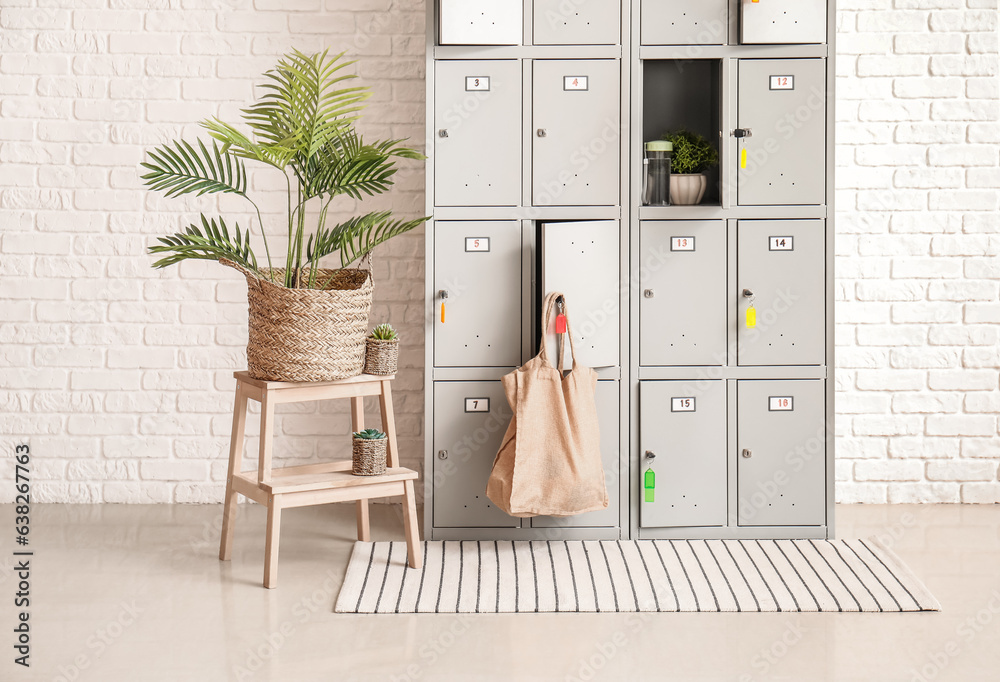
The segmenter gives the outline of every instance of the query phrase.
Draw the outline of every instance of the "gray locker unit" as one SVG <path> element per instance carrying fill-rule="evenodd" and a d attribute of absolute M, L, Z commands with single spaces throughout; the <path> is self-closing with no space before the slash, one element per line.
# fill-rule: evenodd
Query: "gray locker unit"
<path fill-rule="evenodd" d="M 571 324 L 571 331 L 579 362 L 587 367 L 609 367 L 618 365 L 620 344 L 620 305 L 618 227 L 617 221 L 542 223 L 542 267 L 541 298 L 553 291 L 565 293 Z M 545 330 L 550 354 L 554 361 L 556 349 L 555 319 L 550 324 L 553 328 Z M 568 342 L 563 367 L 569 369 L 572 365 L 572 354 Z"/>
<path fill-rule="evenodd" d="M 425 307 L 425 537 L 430 540 L 681 539 L 827 538 L 834 536 L 834 239 L 835 3 L 820 0 L 433 0 L 427 3 L 427 200 Z M 542 300 L 553 289 L 566 293 L 580 363 L 596 369 L 602 457 L 610 499 L 608 509 L 576 517 L 520 519 L 502 514 L 484 497 L 486 482 L 510 414 L 499 379 L 548 344 L 554 358 L 555 332 L 539 325 Z M 720 153 L 700 205 L 644 206 L 644 143 L 681 129 L 703 135 Z M 645 472 L 656 474 L 652 498 L 646 502 Z"/>
<path fill-rule="evenodd" d="M 740 313 L 736 321 L 739 338 L 737 349 L 739 365 L 822 365 L 825 357 L 826 324 L 826 304 L 824 271 L 816 265 L 825 261 L 825 237 L 824 222 L 820 220 L 739 220 L 738 225 L 738 275 L 734 294 L 739 300 Z M 755 327 L 748 328 L 745 321 L 751 298 L 748 294 L 753 296 L 757 322 Z"/>
<path fill-rule="evenodd" d="M 437 206 L 514 206 L 519 203 L 521 171 L 521 68 L 516 60 L 457 60 L 436 62 L 435 114 L 434 119 L 435 197 Z"/>
<path fill-rule="evenodd" d="M 609 504 L 606 509 L 568 517 L 538 517 L 531 519 L 531 526 L 535 528 L 598 527 L 616 527 L 619 523 L 619 467 L 620 463 L 619 440 L 619 386 L 617 381 L 607 380 L 597 382 L 596 399 L 601 437 L 601 451 L 609 500 Z"/>
<path fill-rule="evenodd" d="M 521 353 L 520 297 L 521 275 L 521 230 L 518 221 L 440 221 L 434 224 L 434 263 L 436 299 L 436 314 L 434 320 L 434 363 L 439 367 L 488 366 L 514 367 L 519 364 Z"/>
<path fill-rule="evenodd" d="M 534 45 L 613 45 L 619 42 L 620 30 L 621 4 L 619 0 L 534 0 L 533 27 Z"/>
<path fill-rule="evenodd" d="M 615 205 L 619 202 L 621 126 L 620 121 L 620 91 L 619 64 L 616 60 L 555 60 L 535 59 L 533 63 L 533 126 L 532 199 L 535 206 L 576 206 Z"/>
<path fill-rule="evenodd" d="M 827 32 L 827 3 L 823 0 L 741 0 L 741 44 L 752 44 L 824 43 Z"/>
<path fill-rule="evenodd" d="M 640 477 L 645 478 L 647 470 L 656 474 L 652 501 L 646 500 L 644 480 L 640 522 L 643 528 L 675 527 L 724 526 L 727 521 L 727 384 L 721 380 L 707 380 L 699 382 L 677 381 L 642 381 L 640 387 Z"/>
<path fill-rule="evenodd" d="M 433 389 L 434 412 L 437 416 L 432 437 L 435 455 L 433 469 L 433 518 L 435 526 L 447 528 L 478 527 L 520 527 L 520 520 L 509 516 L 494 506 L 485 493 L 490 470 L 511 416 L 511 411 L 500 381 L 435 382 Z"/>
<path fill-rule="evenodd" d="M 673 0 L 642 0 L 641 5 L 640 30 L 640 45 L 724 45 L 727 41 L 729 26 L 729 0 L 702 0 L 698 2 L 677 2 Z"/>
<path fill-rule="evenodd" d="M 823 526 L 826 522 L 826 444 L 829 436 L 825 420 L 825 394 L 822 382 L 815 380 L 741 380 L 737 382 L 738 422 L 738 513 L 740 526 Z"/>
<path fill-rule="evenodd" d="M 739 59 L 738 128 L 751 134 L 738 139 L 738 204 L 743 205 L 794 205 L 823 204 L 826 194 L 826 65 L 823 59 Z"/>
<path fill-rule="evenodd" d="M 522 20 L 522 0 L 440 0 L 440 45 L 519 45 L 522 40 L 523 29 Z"/>
<path fill-rule="evenodd" d="M 727 326 L 727 235 L 725 222 L 720 220 L 705 221 L 641 221 L 640 226 L 640 280 L 639 321 L 640 335 L 639 342 L 640 364 L 647 366 L 677 366 L 724 365 L 727 358 L 726 330 Z"/>

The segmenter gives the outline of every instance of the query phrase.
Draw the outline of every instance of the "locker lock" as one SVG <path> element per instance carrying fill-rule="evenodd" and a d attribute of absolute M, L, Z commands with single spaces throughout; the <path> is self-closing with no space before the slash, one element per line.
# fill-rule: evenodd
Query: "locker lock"
<path fill-rule="evenodd" d="M 644 297 L 648 299 L 653 298 L 654 296 L 654 290 L 652 289 L 645 289 L 643 293 Z"/>
<path fill-rule="evenodd" d="M 754 298 L 754 293 L 749 289 L 744 288 L 742 292 L 742 296 L 745 298 Z"/>
<path fill-rule="evenodd" d="M 654 452 L 650 451 L 645 451 L 645 456 L 646 458 L 651 460 L 656 458 L 656 454 Z"/>
<path fill-rule="evenodd" d="M 539 128 L 536 133 L 537 137 L 542 138 L 546 137 L 547 135 L 547 130 L 545 129 Z"/>
<path fill-rule="evenodd" d="M 446 450 L 440 450 L 438 453 L 438 458 L 442 460 L 444 460 L 448 459 L 448 451 Z"/>
<path fill-rule="evenodd" d="M 732 131 L 731 135 L 737 138 L 752 137 L 752 130 L 748 128 L 737 128 Z"/>
<path fill-rule="evenodd" d="M 441 138 L 447 138 L 449 135 L 447 129 L 440 129 L 438 132 L 438 136 Z"/>
<path fill-rule="evenodd" d="M 752 450 L 748 449 L 743 449 L 742 452 L 742 457 L 748 459 L 752 457 Z"/>

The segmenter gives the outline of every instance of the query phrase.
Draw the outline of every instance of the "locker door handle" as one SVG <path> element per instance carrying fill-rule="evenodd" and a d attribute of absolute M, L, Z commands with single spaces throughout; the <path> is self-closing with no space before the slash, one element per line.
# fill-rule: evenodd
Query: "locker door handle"
<path fill-rule="evenodd" d="M 742 450 L 742 457 L 746 459 L 752 458 L 752 450 L 746 448 Z"/>
<path fill-rule="evenodd" d="M 447 138 L 449 135 L 447 129 L 440 129 L 438 132 L 438 136 L 441 138 Z"/>
<path fill-rule="evenodd" d="M 547 131 L 546 129 L 538 128 L 536 132 L 537 137 L 541 138 L 545 138 L 547 135 Z"/>

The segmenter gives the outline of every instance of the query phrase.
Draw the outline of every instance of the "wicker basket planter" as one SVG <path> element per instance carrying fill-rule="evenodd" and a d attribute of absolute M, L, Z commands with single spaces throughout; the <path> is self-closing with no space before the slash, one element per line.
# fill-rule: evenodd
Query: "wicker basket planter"
<path fill-rule="evenodd" d="M 364 373 L 376 375 L 392 375 L 396 373 L 398 364 L 399 340 L 382 340 L 368 337 L 366 343 Z"/>
<path fill-rule="evenodd" d="M 373 439 L 366 439 L 353 437 L 352 466 L 352 474 L 362 476 L 372 476 L 381 475 L 386 472 L 387 444 L 387 438 Z"/>
<path fill-rule="evenodd" d="M 248 370 L 254 379 L 273 381 L 332 381 L 361 375 L 365 362 L 365 339 L 372 302 L 373 284 L 370 271 L 357 269 L 320 270 L 317 277 L 318 289 L 290 289 L 262 278 L 234 263 L 222 259 L 223 264 L 241 271 L 246 277 L 248 285 L 249 320 L 249 337 L 247 349 Z M 275 281 L 283 281 L 285 270 L 274 269 Z"/>

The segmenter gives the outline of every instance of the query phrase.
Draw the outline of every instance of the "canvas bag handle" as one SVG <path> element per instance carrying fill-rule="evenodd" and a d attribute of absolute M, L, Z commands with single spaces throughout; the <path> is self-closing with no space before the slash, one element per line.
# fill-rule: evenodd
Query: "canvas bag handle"
<path fill-rule="evenodd" d="M 566 333 L 558 335 L 557 355 L 555 368 L 562 373 L 562 359 L 565 353 L 565 340 L 568 335 L 573 358 L 572 369 L 577 369 L 577 358 L 569 321 L 568 308 L 565 296 L 560 292 L 552 292 L 545 297 L 544 310 L 542 322 L 542 335 L 539 356 L 546 365 L 550 365 L 547 350 L 546 336 L 553 309 L 558 301 L 562 300 L 562 314 L 566 317 L 567 323 Z"/>

